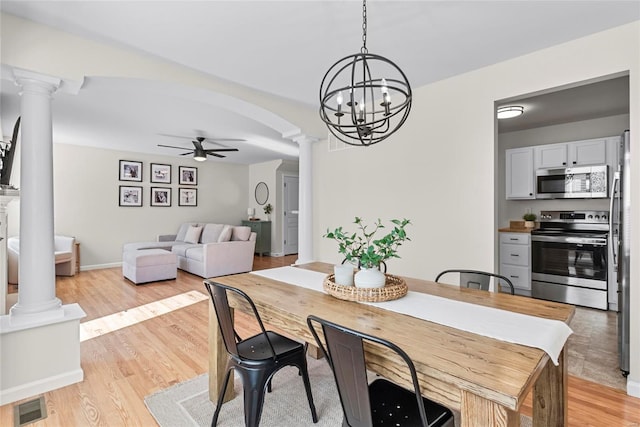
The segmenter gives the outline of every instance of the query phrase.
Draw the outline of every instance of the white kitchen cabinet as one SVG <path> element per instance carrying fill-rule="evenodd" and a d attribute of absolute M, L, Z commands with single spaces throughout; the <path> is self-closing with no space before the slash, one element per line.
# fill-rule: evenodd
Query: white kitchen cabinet
<path fill-rule="evenodd" d="M 533 157 L 534 152 L 533 147 L 526 147 L 524 148 L 510 149 L 505 151 L 506 165 L 506 178 L 505 182 L 506 192 L 506 199 L 535 199 Z"/>
<path fill-rule="evenodd" d="M 530 233 L 520 233 L 500 232 L 500 274 L 510 279 L 515 289 L 515 294 L 531 296 L 531 266 Z"/>
<path fill-rule="evenodd" d="M 599 138 L 597 139 L 583 140 L 557 144 L 542 145 L 534 147 L 535 162 L 535 168 L 573 167 L 571 166 L 608 164 L 607 147 L 607 138 Z"/>

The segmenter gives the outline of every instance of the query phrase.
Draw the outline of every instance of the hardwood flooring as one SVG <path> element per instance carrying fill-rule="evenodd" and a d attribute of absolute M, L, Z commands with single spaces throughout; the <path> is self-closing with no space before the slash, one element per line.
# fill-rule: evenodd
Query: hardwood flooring
<path fill-rule="evenodd" d="M 83 382 L 49 392 L 44 394 L 48 415 L 46 419 L 32 423 L 34 427 L 49 426 L 156 426 L 155 421 L 146 409 L 143 400 L 147 395 L 206 372 L 208 351 L 207 334 L 209 301 L 193 295 L 193 290 L 205 294 L 202 278 L 179 271 L 177 279 L 137 286 L 124 279 L 119 268 L 81 272 L 73 277 L 59 277 L 57 281 L 57 296 L 65 303 L 79 303 L 88 315 L 81 323 L 84 329 L 93 333 L 99 330 L 103 333 L 85 337 L 81 345 L 81 361 L 85 376 Z M 630 397 L 620 390 L 570 376 L 569 381 L 569 427 L 595 426 L 640 426 L 640 399 Z M 282 257 L 255 257 L 254 270 L 289 265 L 295 261 L 296 256 Z M 13 410 L 17 403 L 0 406 L 0 426 L 13 426 Z M 106 332 L 105 317 L 119 318 L 126 312 L 126 325 Z M 523 413 L 531 415 L 531 398 L 523 405 Z M 160 301 L 161 308 L 153 304 Z"/>

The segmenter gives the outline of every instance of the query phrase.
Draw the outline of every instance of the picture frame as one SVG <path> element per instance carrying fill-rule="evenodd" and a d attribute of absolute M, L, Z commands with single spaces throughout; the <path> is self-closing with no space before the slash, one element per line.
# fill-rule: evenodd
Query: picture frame
<path fill-rule="evenodd" d="M 138 161 L 120 160 L 119 163 L 119 181 L 131 181 L 142 182 L 143 163 Z"/>
<path fill-rule="evenodd" d="M 191 167 L 179 166 L 179 185 L 197 185 L 197 167 Z"/>
<path fill-rule="evenodd" d="M 119 206 L 126 207 L 141 207 L 143 201 L 142 186 L 119 186 Z"/>
<path fill-rule="evenodd" d="M 150 206 L 171 207 L 171 188 L 167 187 L 150 187 Z"/>
<path fill-rule="evenodd" d="M 179 188 L 179 193 L 178 206 L 197 206 L 197 188 Z"/>
<path fill-rule="evenodd" d="M 171 184 L 171 165 L 165 164 L 150 163 L 150 183 L 158 183 Z"/>

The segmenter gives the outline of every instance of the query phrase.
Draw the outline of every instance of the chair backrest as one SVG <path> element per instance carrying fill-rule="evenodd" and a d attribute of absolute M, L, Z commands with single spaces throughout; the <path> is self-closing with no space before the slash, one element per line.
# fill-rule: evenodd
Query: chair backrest
<path fill-rule="evenodd" d="M 319 347 L 326 358 L 333 372 L 337 386 L 346 422 L 351 427 L 372 427 L 371 407 L 366 367 L 366 358 L 364 350 L 364 342 L 368 341 L 388 348 L 398 354 L 406 362 L 412 378 L 417 405 L 424 426 L 428 426 L 427 419 L 414 364 L 406 353 L 392 342 L 345 327 L 312 315 L 307 318 L 307 324 Z M 321 326 L 326 346 L 320 338 L 315 325 Z"/>
<path fill-rule="evenodd" d="M 259 326 L 270 348 L 273 358 L 276 358 L 276 353 L 265 329 L 264 325 L 252 300 L 246 293 L 239 289 L 208 280 L 204 280 L 204 284 L 211 298 L 216 314 L 219 326 L 227 352 L 238 359 L 242 359 L 238 352 L 237 345 L 242 339 L 235 329 L 232 312 L 228 299 L 228 292 L 232 292 L 236 294 L 246 302 L 251 308 L 256 322 Z"/>
<path fill-rule="evenodd" d="M 511 294 L 514 295 L 514 287 L 511 281 L 506 277 L 498 274 L 476 270 L 456 269 L 450 269 L 442 272 L 436 277 L 435 281 L 438 282 L 443 275 L 448 274 L 453 274 L 458 273 L 460 285 L 469 288 L 489 291 L 491 279 L 494 278 L 494 289 L 497 290 L 498 285 L 506 284 L 509 288 Z"/>

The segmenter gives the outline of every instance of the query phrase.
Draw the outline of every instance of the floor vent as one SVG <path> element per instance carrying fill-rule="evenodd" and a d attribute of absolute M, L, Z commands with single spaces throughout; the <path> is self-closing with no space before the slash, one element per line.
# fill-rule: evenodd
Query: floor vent
<path fill-rule="evenodd" d="M 14 426 L 19 427 L 41 420 L 47 417 L 45 402 L 43 396 L 38 397 L 40 398 L 25 402 L 14 407 Z"/>

